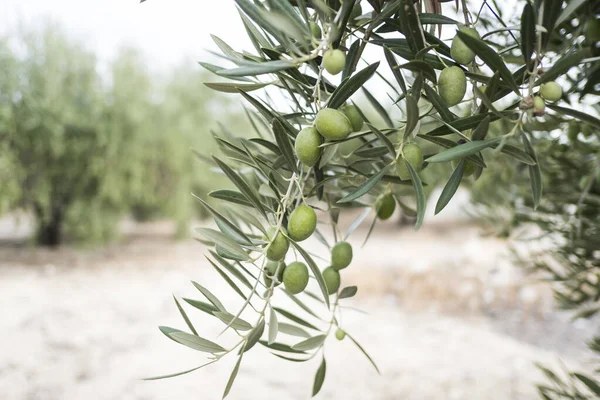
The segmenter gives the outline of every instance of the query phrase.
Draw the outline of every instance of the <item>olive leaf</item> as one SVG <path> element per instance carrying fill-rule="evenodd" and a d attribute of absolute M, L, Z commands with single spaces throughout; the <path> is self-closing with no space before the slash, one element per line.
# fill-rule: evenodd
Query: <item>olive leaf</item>
<path fill-rule="evenodd" d="M 314 379 L 312 395 L 314 397 L 319 392 L 323 385 L 326 373 L 326 361 L 324 357 L 317 371 Z"/>
<path fill-rule="evenodd" d="M 461 160 L 453 172 L 453 173 L 441 193 L 435 208 L 435 214 L 438 214 L 450 201 L 454 195 L 458 188 L 461 182 L 464 172 L 465 165 L 465 161 Z"/>

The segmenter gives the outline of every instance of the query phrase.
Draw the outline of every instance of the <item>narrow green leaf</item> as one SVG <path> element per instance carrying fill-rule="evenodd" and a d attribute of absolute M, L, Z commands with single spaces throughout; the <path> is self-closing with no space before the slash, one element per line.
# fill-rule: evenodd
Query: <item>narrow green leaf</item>
<path fill-rule="evenodd" d="M 264 332 L 265 326 L 265 320 L 266 319 L 262 318 L 257 325 L 251 331 L 248 336 L 247 342 L 245 347 L 243 351 L 245 352 L 249 350 L 259 341 L 261 337 Z"/>
<path fill-rule="evenodd" d="M 411 176 L 411 180 L 415 191 L 417 207 L 417 219 L 415 225 L 415 230 L 418 230 L 422 224 L 424 219 L 426 208 L 426 200 L 424 191 L 422 183 L 418 174 L 406 159 L 404 161 L 407 167 Z"/>
<path fill-rule="evenodd" d="M 530 165 L 528 166 L 531 184 L 533 201 L 534 203 L 534 210 L 539 204 L 543 188 L 542 185 L 542 179 L 541 170 L 537 158 L 535 151 L 532 146 L 525 133 L 524 135 L 523 133 L 522 138 L 525 148 L 525 152 L 535 160 L 536 165 Z"/>
<path fill-rule="evenodd" d="M 367 216 L 371 213 L 372 209 L 372 208 L 368 207 L 370 208 L 365 208 L 365 209 L 350 225 L 347 230 L 345 235 L 344 240 L 347 240 L 350 235 L 359 227 Z"/>
<path fill-rule="evenodd" d="M 314 317 L 318 319 L 320 319 L 320 317 L 305 304 L 295 295 L 288 291 L 284 289 L 283 288 L 283 293 L 285 294 L 295 303 L 301 308 L 308 313 Z M 317 229 L 315 233 L 318 231 Z"/>
<path fill-rule="evenodd" d="M 433 83 L 437 83 L 437 79 L 436 76 L 435 71 L 431 65 L 424 61 L 417 60 L 413 60 L 399 66 L 400 69 L 407 69 L 418 73 L 422 73 L 424 77 Z"/>
<path fill-rule="evenodd" d="M 230 391 L 237 376 L 242 359 L 243 355 L 243 351 L 239 356 L 235 365 L 231 373 L 223 394 L 223 400 L 228 395 Z"/>
<path fill-rule="evenodd" d="M 326 361 L 324 357 L 317 371 L 314 379 L 312 395 L 314 397 L 319 392 L 323 385 L 326 373 Z"/>
<path fill-rule="evenodd" d="M 247 299 L 243 292 L 238 287 L 227 274 L 224 273 L 211 259 L 207 257 L 205 257 L 211 264 L 219 274 L 230 286 L 237 293 L 245 300 Z"/>
<path fill-rule="evenodd" d="M 404 134 L 403 136 L 405 140 L 410 137 L 411 134 L 417 125 L 419 121 L 419 110 L 418 106 L 417 101 L 411 94 L 407 94 L 406 99 L 405 97 L 406 103 L 406 121 Z"/>
<path fill-rule="evenodd" d="M 490 113 L 485 113 L 483 114 L 478 114 L 472 115 L 468 117 L 462 118 L 457 119 L 448 124 L 451 126 L 444 125 L 434 129 L 426 134 L 426 136 L 442 136 L 451 134 L 455 133 L 453 129 L 463 132 L 466 130 L 474 128 L 480 124 L 482 120 L 489 116 L 491 121 L 494 121 L 500 118 L 498 116 Z M 510 111 L 508 112 L 501 112 L 501 114 L 505 116 L 509 116 L 514 115 L 514 112 Z"/>
<path fill-rule="evenodd" d="M 308 328 L 315 330 L 319 330 L 318 328 L 310 323 L 299 317 L 298 317 L 290 312 L 283 309 L 277 307 L 273 307 L 274 310 L 280 314 L 293 321 Z"/>
<path fill-rule="evenodd" d="M 327 104 L 327 107 L 336 109 L 343 105 L 347 100 L 371 78 L 379 66 L 379 61 L 370 65 L 346 79 L 344 80 L 332 94 Z"/>
<path fill-rule="evenodd" d="M 295 350 L 306 351 L 311 350 L 317 348 L 321 346 L 325 340 L 327 336 L 322 334 L 304 340 L 290 347 Z"/>
<path fill-rule="evenodd" d="M 272 125 L 273 132 L 277 143 L 283 155 L 292 171 L 297 172 L 296 160 L 294 155 L 294 151 L 291 143 L 289 138 L 285 132 L 283 127 L 279 120 L 274 119 Z"/>
<path fill-rule="evenodd" d="M 328 291 L 326 285 L 319 268 L 312 258 L 299 244 L 294 241 L 291 242 L 305 260 L 309 266 L 321 290 L 323 297 L 328 309 L 330 307 Z"/>
<path fill-rule="evenodd" d="M 201 301 L 187 298 L 183 298 L 183 300 L 192 306 L 212 316 L 214 315 L 213 312 L 218 311 L 220 310 L 211 304 Z"/>
<path fill-rule="evenodd" d="M 588 49 L 583 49 L 564 55 L 554 63 L 552 67 L 546 71 L 539 77 L 535 83 L 535 86 L 538 86 L 542 84 L 547 82 L 552 81 L 568 72 L 570 68 L 574 67 L 580 64 L 583 59 L 587 57 L 590 53 Z"/>
<path fill-rule="evenodd" d="M 248 260 L 249 256 L 239 244 L 228 236 L 218 231 L 208 228 L 196 228 L 195 230 L 206 239 L 215 244 L 222 247 L 222 248 L 240 258 L 243 260 Z"/>
<path fill-rule="evenodd" d="M 548 42 L 550 37 L 554 30 L 555 24 L 561 13 L 562 9 L 563 0 L 544 0 L 542 23 L 547 32 L 542 32 L 542 48 L 545 48 Z"/>
<path fill-rule="evenodd" d="M 460 39 L 478 56 L 483 60 L 485 64 L 489 66 L 495 73 L 497 71 L 504 82 L 519 96 L 520 96 L 519 88 L 514 79 L 512 74 L 505 64 L 498 52 L 490 47 L 483 41 L 458 30 L 457 34 Z"/>
<path fill-rule="evenodd" d="M 421 138 L 435 144 L 445 148 L 452 148 L 457 146 L 458 144 L 451 140 L 441 137 L 435 136 L 431 136 L 418 134 L 417 137 Z M 479 156 L 479 158 L 473 155 L 467 157 L 467 159 L 475 164 L 480 167 L 484 168 L 487 166 Z"/>
<path fill-rule="evenodd" d="M 535 29 L 536 21 L 534 7 L 527 1 L 524 6 L 521 18 L 521 48 L 524 61 L 529 70 L 534 49 L 536 38 L 536 33 Z"/>
<path fill-rule="evenodd" d="M 276 340 L 279 329 L 278 323 L 277 316 L 273 308 L 270 309 L 269 326 L 268 339 L 268 343 L 271 344 Z"/>
<path fill-rule="evenodd" d="M 240 243 L 245 245 L 252 246 L 253 244 L 251 240 L 247 236 L 247 235 L 225 217 L 213 208 L 205 201 L 196 195 L 192 194 L 192 196 L 198 200 L 203 206 L 214 218 L 219 224 L 219 227 L 223 233 L 233 238 Z"/>
<path fill-rule="evenodd" d="M 282 333 L 294 336 L 307 338 L 311 336 L 310 334 L 301 328 L 294 325 L 282 322 L 278 322 L 278 331 Z"/>
<path fill-rule="evenodd" d="M 220 70 L 216 73 L 219 75 L 225 77 L 255 76 L 272 73 L 273 73 L 297 66 L 292 62 L 285 60 L 278 60 L 274 61 L 268 61 L 260 63 L 256 63 L 255 65 L 246 65 L 239 67 L 230 69 Z"/>
<path fill-rule="evenodd" d="M 598 129 L 600 129 L 600 119 L 597 118 L 587 113 L 565 107 L 558 106 L 553 104 L 548 104 L 549 108 L 562 114 L 571 116 L 581 121 L 589 124 L 596 127 Z"/>
<path fill-rule="evenodd" d="M 191 369 L 186 370 L 181 372 L 165 375 L 147 378 L 142 379 L 148 381 L 154 380 L 157 380 L 170 378 L 180 376 L 197 370 L 203 367 L 211 364 L 215 362 L 215 360 L 213 360 L 209 362 L 196 367 Z"/>
<path fill-rule="evenodd" d="M 429 84 L 424 84 L 425 95 L 435 108 L 440 116 L 445 122 L 450 123 L 457 118 L 450 110 L 448 106 L 435 90 L 428 85 Z M 417 111 L 418 113 L 418 106 Z"/>
<path fill-rule="evenodd" d="M 296 354 L 307 354 L 303 351 L 295 350 L 290 347 L 289 345 L 275 342 L 270 344 L 266 341 L 264 341 L 260 340 L 259 343 L 264 346 L 273 350 L 291 353 Z"/>
<path fill-rule="evenodd" d="M 227 93 L 233 93 L 237 94 L 241 90 L 248 92 L 260 89 L 269 85 L 270 85 L 276 82 L 258 83 L 249 83 L 251 84 L 228 82 L 205 82 L 204 85 L 216 91 Z"/>
<path fill-rule="evenodd" d="M 422 25 L 431 24 L 441 25 L 443 24 L 458 25 L 459 22 L 443 15 L 434 13 L 422 13 L 418 15 Z"/>
<path fill-rule="evenodd" d="M 346 336 L 350 338 L 350 339 L 359 349 L 367 358 L 371 363 L 377 372 L 377 373 L 381 375 L 381 373 L 379 369 L 374 361 L 371 357 L 361 345 L 347 332 L 346 331 Z"/>
<path fill-rule="evenodd" d="M 213 315 L 229 326 L 236 330 L 245 331 L 252 329 L 252 325 L 246 321 L 240 318 L 235 318 L 235 316 L 229 312 L 215 311 Z"/>
<path fill-rule="evenodd" d="M 192 332 L 193 334 L 198 335 L 198 334 L 191 321 L 188 317 L 185 311 L 175 296 L 173 294 L 173 298 L 179 311 L 182 316 L 182 317 Z"/>
<path fill-rule="evenodd" d="M 590 391 L 596 395 L 600 396 L 600 386 L 598 382 L 582 374 L 578 373 L 573 373 L 571 374 L 575 377 L 585 385 Z"/>
<path fill-rule="evenodd" d="M 487 117 L 482 120 L 474 131 L 473 130 L 472 139 L 474 141 L 480 141 L 484 139 L 486 137 L 489 130 L 490 118 L 488 115 Z"/>
<path fill-rule="evenodd" d="M 357 58 L 360 57 L 359 50 L 360 45 L 361 41 L 359 40 L 355 40 L 350 47 L 346 56 L 346 61 L 344 65 L 344 68 L 342 72 L 342 81 L 343 81 L 354 73 L 357 63 L 358 65 Z"/>
<path fill-rule="evenodd" d="M 368 123 L 366 124 L 371 130 L 378 138 L 384 144 L 390 154 L 391 153 L 394 157 L 396 151 L 394 146 L 387 136 L 371 124 Z"/>
<path fill-rule="evenodd" d="M 365 87 L 362 87 L 362 90 L 370 104 L 374 107 L 377 112 L 385 122 L 389 128 L 393 128 L 394 124 L 385 108 L 377 100 Z"/>
<path fill-rule="evenodd" d="M 169 334 L 172 339 L 181 344 L 191 348 L 198 351 L 212 353 L 219 353 L 224 352 L 227 350 L 216 343 L 195 335 L 190 334 L 183 332 L 173 332 Z"/>
<path fill-rule="evenodd" d="M 356 295 L 357 291 L 357 286 L 349 286 L 342 289 L 338 297 L 338 299 L 350 298 Z"/>
<path fill-rule="evenodd" d="M 530 156 L 522 150 L 516 147 L 511 145 L 506 144 L 502 147 L 501 152 L 525 164 L 530 165 L 535 165 L 536 161 Z M 501 144 L 495 144 L 490 147 L 495 149 Z"/>
<path fill-rule="evenodd" d="M 572 0 L 568 1 L 567 5 L 562 11 L 562 12 L 556 21 L 556 26 L 560 25 L 564 22 L 571 17 L 572 14 L 584 4 L 588 2 L 588 0 Z"/>
<path fill-rule="evenodd" d="M 441 152 L 425 160 L 426 161 L 431 163 L 453 161 L 451 160 L 462 158 L 478 152 L 486 148 L 490 147 L 494 144 L 499 143 L 502 139 L 502 137 L 496 137 L 496 138 L 485 140 L 481 140 L 469 142 L 459 145 Z"/>
<path fill-rule="evenodd" d="M 402 31 L 407 40 L 412 53 L 415 54 L 426 46 L 425 44 L 420 20 L 413 0 L 402 0 L 400 9 L 399 10 L 399 20 Z"/>
<path fill-rule="evenodd" d="M 436 216 L 450 201 L 454 195 L 460 184 L 464 173 L 465 160 L 461 160 L 449 179 L 442 192 L 436 204 L 435 212 Z"/>
<path fill-rule="evenodd" d="M 387 46 L 383 46 L 384 53 L 389 66 L 392 72 L 402 91 L 406 96 L 407 90 L 405 82 L 401 72 L 400 71 L 399 66 L 393 54 Z"/>
<path fill-rule="evenodd" d="M 217 199 L 234 203 L 249 207 L 253 207 L 252 203 L 249 202 L 243 194 L 237 191 L 233 190 L 225 189 L 217 190 L 208 193 L 209 196 Z"/>
<path fill-rule="evenodd" d="M 354 191 L 348 194 L 341 199 L 336 202 L 339 204 L 351 202 L 359 198 L 369 192 L 381 179 L 385 174 L 388 168 L 386 167 L 381 170 L 375 174 L 370 177 Z"/>

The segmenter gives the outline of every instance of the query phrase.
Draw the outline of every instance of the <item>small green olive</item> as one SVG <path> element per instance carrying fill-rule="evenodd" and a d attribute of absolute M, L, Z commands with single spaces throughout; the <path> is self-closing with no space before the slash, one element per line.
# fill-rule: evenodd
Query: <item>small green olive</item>
<path fill-rule="evenodd" d="M 324 53 L 323 58 L 323 65 L 326 71 L 333 75 L 337 75 L 339 73 L 344 69 L 346 58 L 344 52 L 338 49 L 329 49 Z"/>
<path fill-rule="evenodd" d="M 396 166 L 396 170 L 398 175 L 401 180 L 407 180 L 411 178 L 409 170 L 404 161 L 406 160 L 413 168 L 416 172 L 420 172 L 422 167 L 423 159 L 423 155 L 421 149 L 419 145 L 415 143 L 408 143 L 403 146 L 402 154 L 398 155 Z"/>
<path fill-rule="evenodd" d="M 581 127 L 577 122 L 573 121 L 571 121 L 568 125 L 567 135 L 568 139 L 572 142 L 576 142 L 578 138 L 578 136 L 581 131 Z"/>
<path fill-rule="evenodd" d="M 346 335 L 345 331 L 340 328 L 338 328 L 335 333 L 335 335 L 336 339 L 340 341 L 344 339 Z"/>
<path fill-rule="evenodd" d="M 596 42 L 600 41 L 600 19 L 595 19 L 597 18 L 590 17 L 586 22 L 583 29 L 583 32 L 587 40 L 591 42 Z"/>
<path fill-rule="evenodd" d="M 290 238 L 297 242 L 303 241 L 312 235 L 316 228 L 317 220 L 316 214 L 313 208 L 307 205 L 301 204 L 289 216 L 287 229 Z"/>
<path fill-rule="evenodd" d="M 459 104 L 464 98 L 466 91 L 466 77 L 463 70 L 455 65 L 451 67 L 448 67 L 442 70 L 439 77 L 438 84 L 438 91 L 441 97 L 448 106 L 453 106 Z"/>
<path fill-rule="evenodd" d="M 353 257 L 353 253 L 352 246 L 347 242 L 343 241 L 335 244 L 331 251 L 331 264 L 334 269 L 339 270 L 346 268 L 351 262 Z"/>
<path fill-rule="evenodd" d="M 337 140 L 341 140 L 347 137 L 352 131 L 352 125 L 344 113 L 338 110 L 329 108 L 324 108 L 319 111 L 315 119 L 315 126 L 317 130 L 325 139 L 333 141 Z"/>
<path fill-rule="evenodd" d="M 321 136 L 314 127 L 308 127 L 301 130 L 298 134 L 295 141 L 295 149 L 298 159 L 305 165 L 309 167 L 316 165 L 322 153 L 322 148 L 319 147 L 323 141 Z"/>
<path fill-rule="evenodd" d="M 475 57 L 475 53 L 456 35 L 452 41 L 451 50 L 451 56 L 457 63 L 465 65 L 472 63 Z M 480 35 L 476 30 L 472 28 L 467 28 L 465 27 L 458 30 L 470 36 L 475 38 L 480 39 Z"/>
<path fill-rule="evenodd" d="M 319 25 L 316 23 L 312 21 L 310 21 L 309 24 L 310 30 L 313 37 L 317 39 L 321 39 L 322 35 L 322 31 Z"/>
<path fill-rule="evenodd" d="M 533 100 L 533 115 L 536 116 L 543 116 L 545 113 L 545 108 L 546 106 L 544 101 L 545 100 L 538 96 L 535 96 Z"/>
<path fill-rule="evenodd" d="M 283 261 L 268 261 L 264 269 L 264 282 L 267 287 L 270 287 L 272 282 L 273 277 L 278 276 L 274 286 L 278 286 L 283 280 L 283 276 L 286 265 Z"/>
<path fill-rule="evenodd" d="M 332 267 L 327 267 L 322 273 L 322 275 L 326 285 L 328 294 L 332 294 L 336 293 L 340 286 L 341 280 L 340 274 L 337 270 Z"/>
<path fill-rule="evenodd" d="M 276 227 L 271 227 L 269 230 L 267 240 L 268 238 L 271 243 L 268 248 L 266 253 L 266 257 L 270 260 L 274 261 L 278 261 L 284 258 L 287 252 L 289 247 L 289 243 L 287 239 L 282 231 L 275 232 Z"/>
<path fill-rule="evenodd" d="M 304 263 L 295 261 L 289 264 L 285 269 L 283 275 L 283 282 L 285 287 L 289 292 L 293 294 L 297 294 L 301 292 L 305 289 L 308 284 L 309 278 L 308 268 Z"/>
<path fill-rule="evenodd" d="M 354 132 L 359 131 L 362 129 L 364 121 L 357 107 L 353 105 L 345 105 L 340 109 L 348 119 L 350 121 L 352 128 Z"/>
<path fill-rule="evenodd" d="M 541 85 L 540 90 L 540 95 L 546 100 L 552 102 L 559 101 L 562 97 L 562 87 L 554 81 L 552 81 Z"/>
<path fill-rule="evenodd" d="M 375 206 L 378 218 L 382 220 L 386 220 L 390 218 L 393 214 L 396 207 L 396 203 L 394 197 L 390 192 L 379 197 L 376 202 Z"/>
<path fill-rule="evenodd" d="M 468 177 L 474 174 L 478 165 L 475 164 L 471 161 L 465 160 L 465 162 L 463 172 L 463 177 Z M 453 169 L 456 169 L 460 161 L 460 160 L 456 159 L 452 160 L 451 164 Z"/>

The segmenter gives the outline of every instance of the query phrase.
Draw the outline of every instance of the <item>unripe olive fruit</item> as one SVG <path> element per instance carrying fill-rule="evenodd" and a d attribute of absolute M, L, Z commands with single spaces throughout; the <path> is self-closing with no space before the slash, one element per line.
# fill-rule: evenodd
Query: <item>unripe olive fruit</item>
<path fill-rule="evenodd" d="M 315 165 L 319 159 L 322 153 L 322 148 L 319 147 L 323 141 L 321 136 L 314 127 L 308 127 L 301 130 L 298 134 L 295 141 L 295 151 L 298 158 L 304 165 L 311 167 Z"/>
<path fill-rule="evenodd" d="M 382 220 L 387 220 L 392 216 L 394 212 L 396 207 L 396 203 L 394 198 L 392 194 L 389 193 L 379 197 L 376 202 L 376 210 L 378 218 Z"/>
<path fill-rule="evenodd" d="M 339 270 L 346 268 L 351 262 L 353 257 L 353 253 L 352 246 L 347 242 L 343 241 L 335 244 L 331 251 L 331 265 L 334 269 Z"/>
<path fill-rule="evenodd" d="M 543 116 L 545 113 L 545 104 L 544 99 L 538 96 L 535 96 L 533 100 L 533 112 L 534 116 Z"/>
<path fill-rule="evenodd" d="M 335 333 L 335 335 L 336 339 L 341 341 L 342 340 L 344 339 L 346 335 L 345 331 L 340 328 L 338 328 Z"/>
<path fill-rule="evenodd" d="M 322 35 L 322 33 L 321 29 L 318 24 L 312 21 L 310 21 L 309 24 L 310 30 L 313 37 L 317 39 L 321 39 Z"/>
<path fill-rule="evenodd" d="M 344 113 L 338 110 L 329 108 L 324 108 L 319 111 L 315 119 L 315 126 L 317 130 L 325 139 L 333 141 L 337 140 L 341 140 L 347 137 L 352 131 L 352 127 L 351 123 Z"/>
<path fill-rule="evenodd" d="M 322 275 L 326 285 L 328 294 L 332 294 L 336 293 L 340 286 L 341 281 L 340 274 L 337 270 L 332 267 L 327 267 L 322 273 Z"/>
<path fill-rule="evenodd" d="M 286 266 L 283 275 L 283 282 L 286 289 L 293 294 L 297 294 L 301 292 L 305 289 L 308 284 L 309 278 L 308 268 L 304 263 L 295 261 Z"/>
<path fill-rule="evenodd" d="M 463 177 L 468 177 L 472 175 L 476 170 L 477 165 L 472 162 L 467 160 L 465 160 L 465 162 L 463 172 Z M 456 169 L 460 161 L 460 160 L 456 159 L 452 160 L 451 164 L 453 169 Z"/>
<path fill-rule="evenodd" d="M 577 122 L 573 121 L 571 121 L 568 126 L 567 136 L 570 141 L 572 142 L 576 142 L 578 137 L 578 135 L 581 130 L 581 128 Z"/>
<path fill-rule="evenodd" d="M 456 66 L 452 66 L 443 69 L 439 76 L 438 85 L 438 91 L 440 96 L 448 106 L 453 106 L 459 104 L 465 96 L 466 90 L 466 77 L 462 69 Z"/>
<path fill-rule="evenodd" d="M 281 230 L 276 233 L 276 227 L 269 228 L 268 238 L 271 243 L 267 249 L 266 256 L 269 260 L 278 261 L 284 258 L 288 250 L 289 246 L 288 239 L 284 235 L 284 234 Z"/>
<path fill-rule="evenodd" d="M 282 261 L 268 261 L 264 269 L 264 282 L 267 287 L 270 287 L 272 282 L 272 278 L 276 276 L 277 278 L 274 286 L 278 286 L 283 280 L 284 271 L 286 267 L 285 263 Z"/>
<path fill-rule="evenodd" d="M 398 156 L 396 166 L 396 170 L 399 178 L 403 180 L 407 180 L 411 178 L 409 170 L 404 161 L 406 160 L 413 168 L 417 172 L 421 171 L 423 160 L 423 155 L 420 146 L 414 143 L 409 143 L 404 145 L 402 153 Z"/>
<path fill-rule="evenodd" d="M 540 94 L 544 99 L 552 102 L 560 100 L 562 96 L 562 87 L 554 81 L 552 81 L 541 85 L 540 90 Z"/>
<path fill-rule="evenodd" d="M 591 42 L 595 42 L 600 41 L 600 19 L 589 18 L 586 22 L 583 29 L 584 34 L 587 40 Z"/>
<path fill-rule="evenodd" d="M 350 122 L 354 132 L 359 131 L 362 129 L 364 121 L 356 106 L 352 105 L 345 105 L 340 109 Z"/>
<path fill-rule="evenodd" d="M 296 242 L 303 241 L 312 235 L 316 228 L 317 220 L 316 214 L 313 208 L 307 205 L 301 204 L 289 216 L 287 229 L 289 237 Z"/>
<path fill-rule="evenodd" d="M 343 51 L 336 49 L 329 49 L 324 53 L 323 58 L 323 65 L 327 72 L 333 75 L 336 75 L 342 71 L 345 65 L 346 57 Z"/>
<path fill-rule="evenodd" d="M 472 63 L 475 57 L 475 53 L 456 35 L 452 41 L 451 50 L 451 56 L 457 63 L 465 65 Z M 466 27 L 458 30 L 470 36 L 475 38 L 480 39 L 479 33 L 475 29 Z"/>

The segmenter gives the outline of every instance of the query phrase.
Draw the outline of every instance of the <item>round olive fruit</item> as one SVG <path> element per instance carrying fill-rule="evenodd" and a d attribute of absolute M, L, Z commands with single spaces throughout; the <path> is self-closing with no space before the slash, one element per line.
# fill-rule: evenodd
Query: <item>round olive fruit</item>
<path fill-rule="evenodd" d="M 332 267 L 327 267 L 322 273 L 322 275 L 326 285 L 328 294 L 332 294 L 336 293 L 340 286 L 341 281 L 340 274 L 337 270 Z"/>
<path fill-rule="evenodd" d="M 283 274 L 283 282 L 286 289 L 293 294 L 297 294 L 301 292 L 305 289 L 308 284 L 309 278 L 308 268 L 304 263 L 295 261 L 289 264 L 286 267 Z"/>
<path fill-rule="evenodd" d="M 347 242 L 343 241 L 335 244 L 331 251 L 331 265 L 334 269 L 339 270 L 346 268 L 351 262 L 353 257 L 353 253 L 352 246 Z"/>
<path fill-rule="evenodd" d="M 353 128 L 351 123 L 344 113 L 338 110 L 329 108 L 324 108 L 319 111 L 315 119 L 315 126 L 317 130 L 325 139 L 334 141 L 337 140 L 341 140 L 347 137 L 351 133 Z"/>
<path fill-rule="evenodd" d="M 581 131 L 581 127 L 580 126 L 577 122 L 573 121 L 571 121 L 568 125 L 567 135 L 568 139 L 572 142 L 576 142 L 578 137 L 579 132 Z"/>
<path fill-rule="evenodd" d="M 477 166 L 471 161 L 465 160 L 464 168 L 463 171 L 463 175 L 464 177 L 468 177 L 474 174 L 476 170 Z M 456 169 L 460 161 L 460 160 L 456 159 L 452 160 L 451 164 L 453 169 Z"/>
<path fill-rule="evenodd" d="M 534 116 L 543 116 L 545 113 L 545 104 L 544 99 L 538 96 L 535 96 L 533 100 L 533 112 Z"/>
<path fill-rule="evenodd" d="M 277 278 L 275 282 L 275 286 L 279 285 L 283 280 L 284 271 L 287 265 L 282 261 L 268 261 L 264 269 L 264 282 L 267 287 L 270 287 L 272 282 L 272 278 L 276 276 Z"/>
<path fill-rule="evenodd" d="M 298 158 L 305 166 L 311 167 L 315 165 L 321 156 L 322 148 L 319 147 L 323 141 L 321 136 L 314 127 L 308 127 L 301 130 L 298 134 L 295 141 L 295 150 Z"/>
<path fill-rule="evenodd" d="M 405 159 L 411 165 L 416 172 L 418 172 L 421 170 L 423 161 L 423 155 L 420 146 L 414 143 L 409 143 L 404 145 L 402 152 L 397 158 L 396 169 L 398 175 L 401 180 L 407 180 L 411 178 L 408 168 L 405 163 Z"/>
<path fill-rule="evenodd" d="M 451 56 L 457 63 L 465 65 L 472 63 L 475 57 L 475 53 L 456 35 L 452 41 L 451 50 Z M 475 38 L 480 39 L 480 35 L 475 29 L 465 27 L 458 30 L 470 36 Z"/>
<path fill-rule="evenodd" d="M 323 58 L 323 65 L 326 71 L 333 75 L 336 75 L 342 71 L 345 65 L 346 57 L 343 51 L 336 49 L 329 49 L 324 53 Z"/>
<path fill-rule="evenodd" d="M 459 104 L 465 96 L 466 90 L 466 77 L 462 69 L 456 66 L 452 66 L 443 69 L 439 76 L 438 85 L 438 91 L 440 96 L 448 106 L 453 106 Z"/>
<path fill-rule="evenodd" d="M 288 250 L 289 246 L 288 239 L 284 235 L 283 229 L 277 232 L 275 227 L 270 227 L 267 238 L 271 242 L 267 249 L 266 256 L 269 260 L 276 261 L 282 260 L 285 256 Z"/>
<path fill-rule="evenodd" d="M 303 241 L 312 235 L 316 228 L 317 220 L 316 214 L 313 208 L 307 205 L 301 204 L 289 216 L 287 229 L 289 237 L 293 240 L 297 242 Z"/>
<path fill-rule="evenodd" d="M 340 109 L 350 122 L 354 132 L 359 131 L 362 129 L 364 121 L 356 106 L 352 105 L 345 105 Z"/>
<path fill-rule="evenodd" d="M 312 21 L 310 21 L 309 24 L 310 30 L 313 37 L 317 39 L 321 39 L 322 35 L 322 33 L 321 29 L 317 23 Z"/>
<path fill-rule="evenodd" d="M 346 334 L 344 330 L 340 328 L 338 328 L 335 333 L 335 335 L 336 339 L 341 341 L 342 340 L 345 338 Z"/>
<path fill-rule="evenodd" d="M 595 42 L 600 41 L 600 19 L 590 18 L 586 21 L 583 30 L 584 34 L 587 40 L 591 42 Z"/>
<path fill-rule="evenodd" d="M 554 81 L 552 81 L 541 85 L 540 90 L 540 94 L 544 99 L 552 102 L 560 100 L 562 96 L 562 87 Z"/>
<path fill-rule="evenodd" d="M 377 217 L 382 220 L 386 220 L 390 218 L 393 214 L 396 207 L 396 203 L 394 197 L 390 192 L 379 197 L 376 202 L 376 207 Z"/>

